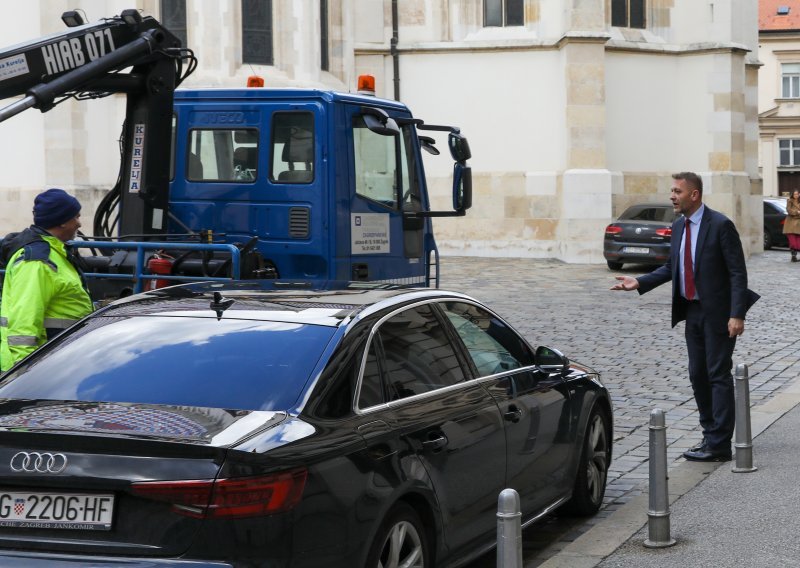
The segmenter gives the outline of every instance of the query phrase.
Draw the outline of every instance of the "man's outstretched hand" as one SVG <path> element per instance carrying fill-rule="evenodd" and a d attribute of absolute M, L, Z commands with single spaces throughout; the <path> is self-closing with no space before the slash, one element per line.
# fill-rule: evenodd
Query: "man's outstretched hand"
<path fill-rule="evenodd" d="M 639 288 L 639 283 L 637 279 L 633 277 L 627 276 L 616 276 L 617 283 L 609 289 L 614 290 L 630 291 L 635 290 Z"/>

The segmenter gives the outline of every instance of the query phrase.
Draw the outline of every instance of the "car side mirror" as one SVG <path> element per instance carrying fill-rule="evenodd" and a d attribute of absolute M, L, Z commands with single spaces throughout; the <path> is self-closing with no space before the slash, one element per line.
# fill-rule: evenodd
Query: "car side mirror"
<path fill-rule="evenodd" d="M 556 349 L 544 346 L 539 346 L 536 350 L 534 356 L 534 364 L 538 367 L 545 371 L 554 372 L 558 371 L 565 372 L 569 369 L 569 359 L 562 353 Z"/>

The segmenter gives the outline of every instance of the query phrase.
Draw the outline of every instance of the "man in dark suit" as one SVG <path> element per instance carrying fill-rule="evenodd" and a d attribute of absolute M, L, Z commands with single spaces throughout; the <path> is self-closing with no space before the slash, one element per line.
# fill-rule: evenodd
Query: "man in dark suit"
<path fill-rule="evenodd" d="M 672 227 L 670 258 L 667 263 L 650 273 L 639 277 L 619 276 L 612 290 L 636 290 L 643 294 L 668 281 L 672 280 L 672 326 L 686 319 L 685 334 L 689 358 L 689 373 L 703 432 L 703 441 L 683 454 L 686 459 L 694 461 L 727 461 L 731 459 L 731 443 L 735 422 L 734 386 L 731 373 L 733 353 L 737 336 L 743 334 L 745 314 L 759 296 L 748 289 L 746 265 L 740 239 L 732 220 L 702 204 L 702 179 L 691 171 L 672 175 L 671 199 L 675 212 L 683 214 L 677 218 Z"/>

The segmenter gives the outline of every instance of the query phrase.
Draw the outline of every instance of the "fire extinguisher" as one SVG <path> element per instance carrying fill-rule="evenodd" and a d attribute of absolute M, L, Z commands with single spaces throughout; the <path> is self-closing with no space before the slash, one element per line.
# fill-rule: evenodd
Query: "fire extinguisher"
<path fill-rule="evenodd" d="M 149 260 L 147 265 L 150 273 L 160 275 L 170 275 L 172 270 L 173 263 L 173 259 L 169 258 L 164 255 L 154 254 Z M 145 287 L 145 290 L 152 290 L 165 287 L 171 285 L 171 281 L 163 279 L 152 279 L 154 280 L 149 280 Z"/>

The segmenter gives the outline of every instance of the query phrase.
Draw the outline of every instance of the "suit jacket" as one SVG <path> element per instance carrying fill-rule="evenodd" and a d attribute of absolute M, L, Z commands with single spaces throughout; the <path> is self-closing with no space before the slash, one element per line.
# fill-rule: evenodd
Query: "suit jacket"
<path fill-rule="evenodd" d="M 704 316 L 722 329 L 727 329 L 727 321 L 732 317 L 744 319 L 747 312 L 760 296 L 748 289 L 746 265 L 739 235 L 732 221 L 720 213 L 705 206 L 698 235 L 691 235 L 697 239 L 695 252 L 694 267 L 695 284 Z M 685 217 L 681 216 L 673 224 L 672 228 L 670 257 L 667 263 L 648 274 L 638 277 L 639 293 L 643 294 L 672 279 L 672 327 L 686 318 L 687 302 L 680 293 L 680 248 L 685 226 Z"/>

